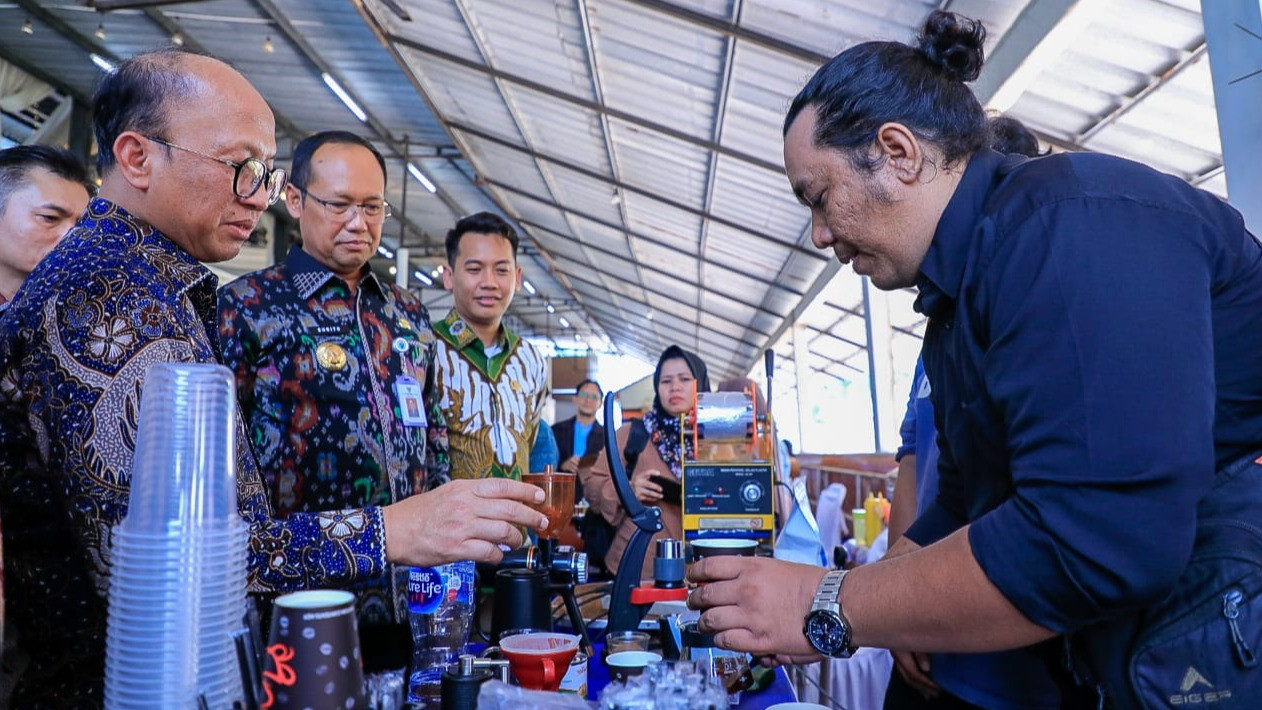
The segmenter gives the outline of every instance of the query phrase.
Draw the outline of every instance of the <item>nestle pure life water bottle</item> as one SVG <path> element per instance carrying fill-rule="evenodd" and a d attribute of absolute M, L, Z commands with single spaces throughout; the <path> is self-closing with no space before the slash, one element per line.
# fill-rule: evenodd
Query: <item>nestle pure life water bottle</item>
<path fill-rule="evenodd" d="M 438 708 L 440 695 L 441 677 L 447 665 L 455 663 L 468 642 L 474 597 L 474 562 L 462 561 L 435 567 L 414 567 L 409 570 L 408 591 L 409 619 L 413 636 L 414 657 L 409 685 L 409 703 L 421 707 Z"/>

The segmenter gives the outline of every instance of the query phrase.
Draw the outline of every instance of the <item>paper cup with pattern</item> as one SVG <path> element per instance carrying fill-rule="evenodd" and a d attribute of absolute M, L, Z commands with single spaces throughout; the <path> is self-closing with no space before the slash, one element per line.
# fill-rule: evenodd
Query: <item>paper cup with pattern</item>
<path fill-rule="evenodd" d="M 358 639 L 354 594 L 339 590 L 310 590 L 283 595 L 276 600 L 263 672 L 264 686 L 263 709 L 283 710 L 309 708 L 365 708 L 363 669 Z"/>

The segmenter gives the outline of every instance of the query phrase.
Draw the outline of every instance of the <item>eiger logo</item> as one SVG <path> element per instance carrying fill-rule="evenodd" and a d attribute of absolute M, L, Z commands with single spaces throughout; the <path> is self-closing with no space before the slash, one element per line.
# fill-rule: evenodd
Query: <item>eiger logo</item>
<path fill-rule="evenodd" d="M 1180 687 L 1181 693 L 1169 696 L 1170 705 L 1187 705 L 1207 703 L 1213 703 L 1231 698 L 1231 690 L 1215 690 L 1215 686 L 1206 677 L 1193 667 L 1189 666 L 1183 677 Z"/>
<path fill-rule="evenodd" d="M 1186 693 L 1193 689 L 1196 685 L 1201 684 L 1213 689 L 1213 684 L 1208 681 L 1202 674 L 1193 667 L 1189 667 L 1186 672 L 1182 681 L 1180 690 L 1184 693 Z"/>

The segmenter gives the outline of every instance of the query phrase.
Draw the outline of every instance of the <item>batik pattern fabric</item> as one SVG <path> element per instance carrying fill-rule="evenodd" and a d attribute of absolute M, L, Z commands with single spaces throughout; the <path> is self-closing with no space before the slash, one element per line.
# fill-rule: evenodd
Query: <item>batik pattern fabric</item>
<path fill-rule="evenodd" d="M 439 383 L 438 391 L 440 407 L 448 428 L 452 478 L 504 477 L 520 480 L 522 473 L 529 473 L 529 458 L 548 391 L 546 361 L 535 347 L 505 327 L 501 327 L 499 352 L 488 358 L 482 342 L 453 309 L 444 320 L 433 324 L 438 343 L 435 367 Z"/>
<path fill-rule="evenodd" d="M 662 459 L 670 468 L 676 478 L 682 480 L 681 439 L 681 427 L 679 417 L 667 415 L 664 411 L 654 408 L 645 413 L 642 419 L 650 440 L 658 451 Z M 688 460 L 695 459 L 693 439 L 689 437 L 684 439 L 683 456 Z"/>
<path fill-rule="evenodd" d="M 429 470 L 435 479 L 447 476 L 446 430 L 433 393 L 434 336 L 428 313 L 417 296 L 366 271 L 353 294 L 345 281 L 296 245 L 282 263 L 237 279 L 219 291 L 219 329 L 223 363 L 234 372 L 241 411 L 276 515 L 387 505 L 423 491 Z M 361 624 L 406 622 L 406 569 L 356 584 Z M 409 380 L 417 383 L 428 410 L 423 417 L 405 413 L 396 386 Z"/>
<path fill-rule="evenodd" d="M 102 702 L 106 615 L 112 529 L 126 516 L 140 397 L 147 368 L 162 362 L 217 363 L 216 280 L 212 273 L 157 230 L 105 199 L 94 199 L 76 226 L 35 269 L 0 323 L 0 479 L 9 621 L 31 663 L 18 681 L 13 707 L 92 707 Z M 252 450 L 238 419 L 236 459 L 239 511 L 250 527 L 248 588 L 259 593 L 314 587 L 342 587 L 356 579 L 383 574 L 386 569 L 383 518 L 377 507 L 272 518 Z"/>

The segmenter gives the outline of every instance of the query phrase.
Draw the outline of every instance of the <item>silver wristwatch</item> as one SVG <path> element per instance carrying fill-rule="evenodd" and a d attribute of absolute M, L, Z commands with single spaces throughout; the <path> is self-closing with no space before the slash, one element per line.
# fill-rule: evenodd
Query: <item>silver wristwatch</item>
<path fill-rule="evenodd" d="M 847 572 L 846 570 L 832 570 L 825 575 L 816 592 L 812 607 L 805 618 L 803 632 L 814 649 L 825 656 L 837 658 L 849 658 L 856 649 L 851 643 L 852 633 L 850 625 L 843 615 L 840 604 L 839 596 L 842 583 Z"/>

